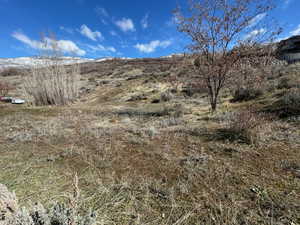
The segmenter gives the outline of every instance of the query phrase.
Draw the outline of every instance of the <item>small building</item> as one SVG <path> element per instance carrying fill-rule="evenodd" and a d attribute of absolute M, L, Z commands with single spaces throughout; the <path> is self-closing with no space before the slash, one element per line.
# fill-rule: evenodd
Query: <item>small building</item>
<path fill-rule="evenodd" d="M 278 59 L 287 61 L 290 65 L 292 63 L 299 62 L 300 60 L 300 35 L 296 35 L 298 36 L 293 36 L 285 40 L 283 40 L 278 44 L 277 55 Z"/>

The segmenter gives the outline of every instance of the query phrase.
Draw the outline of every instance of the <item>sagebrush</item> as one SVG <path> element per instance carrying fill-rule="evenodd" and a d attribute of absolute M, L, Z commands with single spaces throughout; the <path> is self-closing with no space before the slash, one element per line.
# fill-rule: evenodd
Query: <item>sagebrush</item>
<path fill-rule="evenodd" d="M 0 184 L 0 225 L 96 225 L 96 213 L 90 210 L 86 213 L 79 213 L 78 206 L 79 193 L 78 182 L 77 176 L 75 176 L 74 194 L 70 198 L 68 204 L 56 202 L 46 209 L 41 203 L 36 203 L 30 208 L 20 207 L 17 199 L 15 194 L 9 191 L 5 185 Z"/>
<path fill-rule="evenodd" d="M 226 131 L 229 138 L 234 139 L 240 140 L 248 144 L 258 145 L 262 143 L 267 139 L 268 135 L 271 131 L 271 124 L 265 115 L 260 115 L 256 113 L 249 109 L 243 110 L 232 113 L 226 118 Z"/>
<path fill-rule="evenodd" d="M 282 107 L 282 111 L 281 116 L 284 117 L 292 116 L 296 116 L 300 115 L 300 86 L 299 88 L 295 88 L 284 94 L 280 101 L 280 103 Z"/>

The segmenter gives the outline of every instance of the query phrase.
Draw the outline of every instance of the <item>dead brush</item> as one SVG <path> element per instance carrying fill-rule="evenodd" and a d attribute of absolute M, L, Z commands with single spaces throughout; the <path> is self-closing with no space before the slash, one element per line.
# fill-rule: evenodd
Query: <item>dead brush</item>
<path fill-rule="evenodd" d="M 226 125 L 225 130 L 228 138 L 235 140 L 240 140 L 248 144 L 259 145 L 267 140 L 268 136 L 271 132 L 271 124 L 269 121 L 270 119 L 266 115 L 258 114 L 249 109 L 244 110 L 229 114 L 225 121 Z"/>
<path fill-rule="evenodd" d="M 295 88 L 286 93 L 285 94 L 280 100 L 280 104 L 282 108 L 281 117 L 296 116 L 300 115 L 300 86 L 297 88 Z"/>
<path fill-rule="evenodd" d="M 14 89 L 13 86 L 6 82 L 1 82 L 0 80 L 0 96 L 7 96 L 7 95 L 9 92 L 10 91 Z"/>
<path fill-rule="evenodd" d="M 42 37 L 42 44 L 44 48 L 45 53 L 40 58 L 40 63 L 35 64 L 29 71 L 25 77 L 23 86 L 25 91 L 27 95 L 33 99 L 33 103 L 40 106 L 45 105 L 66 105 L 75 101 L 79 96 L 79 88 L 78 84 L 80 79 L 80 69 L 79 65 L 75 63 L 71 65 L 67 66 L 61 63 L 61 57 L 63 53 L 58 44 L 58 40 L 57 42 L 54 35 L 50 33 L 51 38 Z"/>
<path fill-rule="evenodd" d="M 27 94 L 28 95 L 33 98 L 34 104 L 39 106 L 42 105 L 66 105 L 76 100 L 79 95 L 78 80 L 79 82 L 79 67 L 76 65 L 74 65 L 69 69 L 62 65 L 57 64 L 53 65 L 49 65 L 45 62 L 44 68 L 35 68 L 31 69 L 30 73 L 25 77 L 24 84 L 24 89 Z"/>

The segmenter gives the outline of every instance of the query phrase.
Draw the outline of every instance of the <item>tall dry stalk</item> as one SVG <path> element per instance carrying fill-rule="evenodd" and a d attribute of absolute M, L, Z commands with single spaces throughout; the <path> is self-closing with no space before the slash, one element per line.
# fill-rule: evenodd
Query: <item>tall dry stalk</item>
<path fill-rule="evenodd" d="M 67 66 L 63 65 L 61 57 L 61 52 L 57 45 L 57 41 L 53 38 L 44 38 L 43 41 L 46 55 L 40 57 L 39 63 L 37 63 L 29 70 L 29 74 L 25 77 L 24 84 L 24 88 L 27 95 L 33 98 L 34 105 L 66 105 L 73 102 L 78 98 L 79 94 L 79 85 L 78 87 L 80 73 L 80 69 L 79 65 L 75 63 Z"/>

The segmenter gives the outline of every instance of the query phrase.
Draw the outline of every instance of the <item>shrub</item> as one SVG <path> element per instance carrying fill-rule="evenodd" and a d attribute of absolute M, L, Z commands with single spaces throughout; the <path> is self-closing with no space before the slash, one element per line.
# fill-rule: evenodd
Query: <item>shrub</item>
<path fill-rule="evenodd" d="M 97 81 L 96 80 L 95 77 L 91 77 L 87 79 L 89 80 L 88 81 L 93 83 Z"/>
<path fill-rule="evenodd" d="M 179 118 L 183 116 L 185 112 L 185 110 L 186 110 L 182 104 L 175 104 L 171 106 L 165 108 L 165 110 L 169 112 L 169 115 L 175 118 Z"/>
<path fill-rule="evenodd" d="M 22 71 L 21 69 L 13 68 L 6 68 L 4 69 L 0 72 L 0 76 L 6 77 L 11 76 L 22 75 Z"/>
<path fill-rule="evenodd" d="M 1 225 L 1 220 L 4 220 L 6 215 L 9 213 L 15 212 L 19 207 L 15 193 L 10 192 L 4 184 L 3 186 L 0 182 L 0 223 Z"/>
<path fill-rule="evenodd" d="M 282 110 L 281 117 L 295 116 L 300 115 L 300 88 L 295 88 L 284 94 L 280 101 L 280 106 L 281 104 Z"/>
<path fill-rule="evenodd" d="M 68 67 L 61 65 L 56 61 L 53 65 L 49 65 L 46 61 L 42 68 L 36 67 L 30 70 L 30 74 L 25 77 L 24 88 L 27 94 L 32 97 L 35 105 L 66 105 L 74 101 L 79 95 L 79 89 L 78 85 L 79 77 L 79 66 L 75 64 Z"/>
<path fill-rule="evenodd" d="M 171 127 L 172 126 L 177 126 L 182 124 L 185 122 L 182 119 L 173 117 L 169 117 L 169 118 L 164 119 L 160 121 L 159 122 L 160 127 L 165 128 Z"/>
<path fill-rule="evenodd" d="M 240 140 L 248 144 L 259 144 L 266 139 L 268 131 L 270 133 L 270 127 L 268 122 L 265 116 L 259 115 L 255 113 L 250 110 L 244 110 L 228 114 L 226 121 L 226 127 L 225 131 L 226 135 L 229 139 L 236 140 Z"/>
<path fill-rule="evenodd" d="M 234 92 L 233 99 L 232 98 L 231 102 L 239 102 L 252 100 L 262 95 L 263 93 L 264 92 L 260 89 L 256 88 L 239 88 Z"/>
<path fill-rule="evenodd" d="M 196 94 L 207 94 L 207 88 L 204 82 L 202 81 L 197 80 L 197 81 L 189 83 L 187 83 L 185 87 L 184 86 L 182 92 L 186 94 L 189 97 L 191 97 L 195 95 Z"/>
<path fill-rule="evenodd" d="M 24 208 L 19 209 L 18 211 L 7 218 L 4 222 L 5 225 L 94 225 L 96 222 L 96 218 L 95 213 L 91 212 L 83 215 L 79 215 L 74 209 L 67 206 L 63 204 L 56 203 L 48 209 L 46 209 L 40 204 L 36 204 L 32 209 L 28 210 Z"/>
<path fill-rule="evenodd" d="M 3 225 L 96 225 L 96 214 L 90 210 L 88 213 L 82 214 L 78 212 L 78 202 L 79 196 L 78 179 L 76 174 L 73 183 L 74 189 L 74 193 L 70 198 L 69 204 L 58 203 L 52 204 L 54 205 L 46 210 L 43 205 L 39 203 L 37 203 L 29 209 L 25 208 L 19 208 L 15 194 L 8 191 L 5 185 L 0 184 L 0 212 L 4 214 L 0 216 L 0 224 Z"/>
<path fill-rule="evenodd" d="M 10 92 L 9 91 L 13 90 L 13 87 L 9 84 L 4 82 L 0 82 L 0 96 L 8 96 L 6 95 Z"/>
<path fill-rule="evenodd" d="M 160 98 L 161 101 L 164 102 L 168 102 L 169 101 L 174 97 L 170 90 L 168 90 L 166 91 L 161 93 Z"/>
<path fill-rule="evenodd" d="M 294 86 L 291 81 L 291 80 L 285 77 L 284 77 L 280 79 L 278 84 L 277 87 L 279 89 L 289 89 L 293 87 Z"/>

